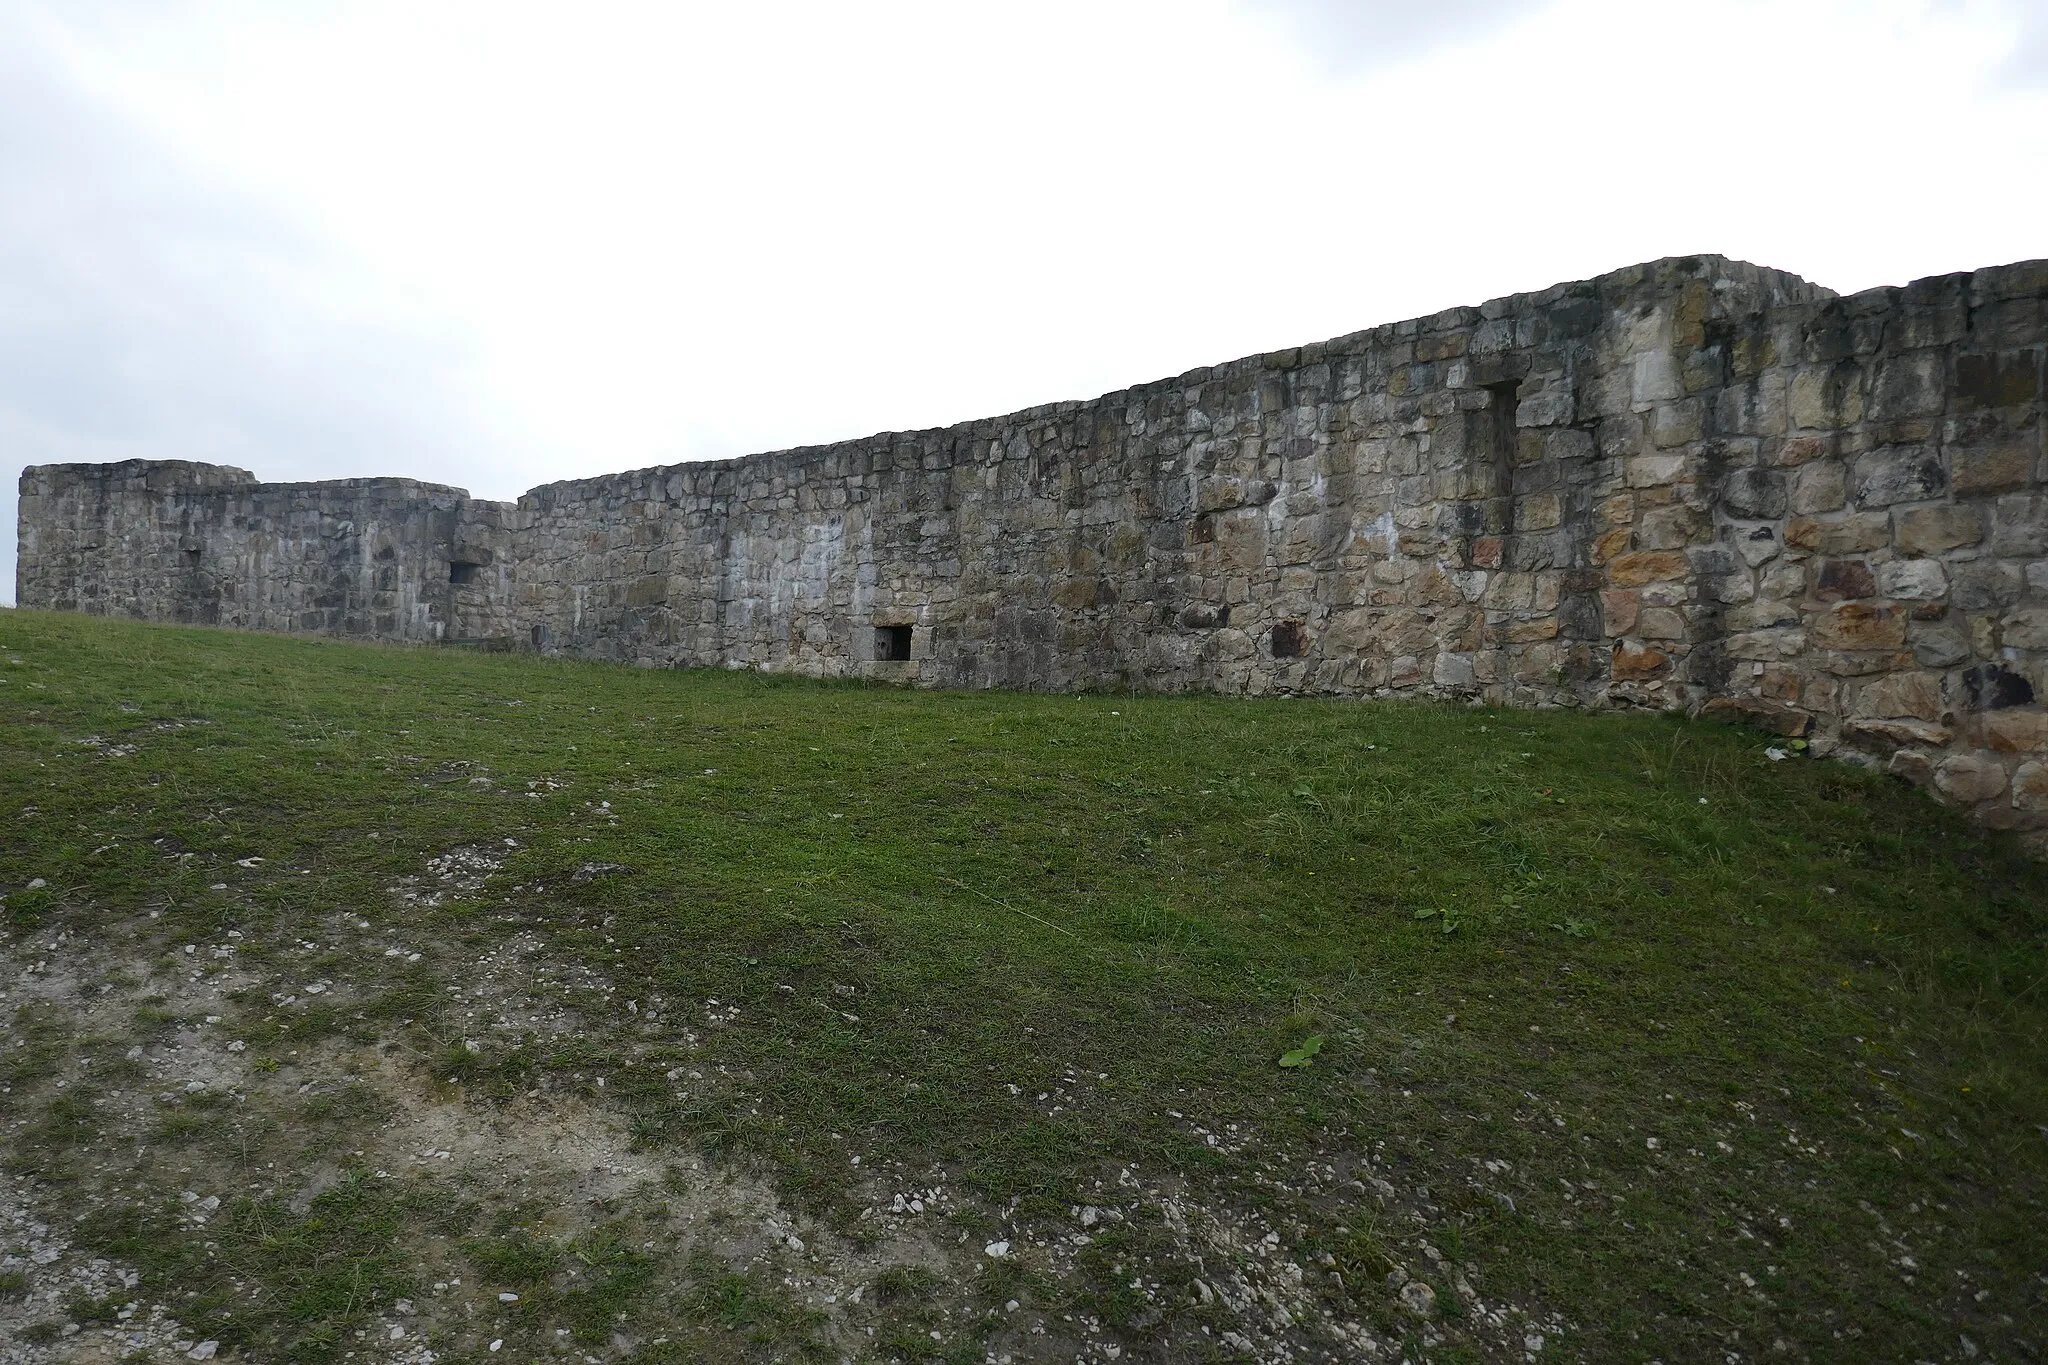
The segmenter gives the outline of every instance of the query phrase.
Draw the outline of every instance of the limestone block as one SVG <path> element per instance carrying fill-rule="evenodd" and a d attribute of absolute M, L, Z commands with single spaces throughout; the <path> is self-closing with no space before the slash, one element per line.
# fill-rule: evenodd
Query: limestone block
<path fill-rule="evenodd" d="M 1954 734 L 1946 727 L 1927 722 L 1908 719 L 1879 719 L 1864 718 L 1848 720 L 1843 727 L 1844 739 L 1881 750 L 1910 745 L 1940 747 L 1949 743 Z M 1926 766 L 1913 780 L 1925 784 L 1932 776 L 1932 764 L 1930 760 Z M 1891 771 L 1900 772 L 1896 761 Z"/>
<path fill-rule="evenodd" d="M 1687 576 L 1689 562 L 1684 554 L 1676 551 L 1637 551 L 1617 556 L 1607 566 L 1610 582 L 1621 587 L 1640 586 L 1651 582 L 1677 580 Z"/>
<path fill-rule="evenodd" d="M 1702 509 L 1680 505 L 1655 510 L 1645 515 L 1636 529 L 1634 544 L 1646 550 L 1669 550 L 1682 549 L 1704 538 L 1712 529 L 1712 518 Z"/>
<path fill-rule="evenodd" d="M 1940 675 L 1927 671 L 1914 671 L 1887 676 L 1865 685 L 1858 691 L 1853 711 L 1857 716 L 1881 718 L 1914 718 L 1930 722 L 1942 721 L 1944 714 Z"/>
<path fill-rule="evenodd" d="M 1808 436 L 1789 437 L 1776 443 L 1769 462 L 1778 467 L 1798 467 L 1828 455 L 1832 449 L 1831 438 Z"/>
<path fill-rule="evenodd" d="M 1853 465 L 1854 501 L 1859 508 L 1887 507 L 1897 503 L 1920 501 L 1942 496 L 1948 486 L 1948 477 L 1940 456 L 1934 451 L 1922 446 L 1884 447 L 1857 458 Z"/>
<path fill-rule="evenodd" d="M 1782 599 L 1758 598 L 1732 608 L 1724 619 L 1730 631 L 1744 632 L 1794 624 L 1800 619 L 1799 610 L 1791 603 Z"/>
<path fill-rule="evenodd" d="M 2048 650 L 2048 608 L 2032 608 L 2008 614 L 2002 621 L 2000 627 L 2000 642 L 2008 648 L 2035 650 Z"/>
<path fill-rule="evenodd" d="M 1601 592 L 1601 599 L 1604 634 L 1611 637 L 1627 635 L 1634 629 L 1639 613 L 1639 595 L 1636 591 L 1608 589 Z"/>
<path fill-rule="evenodd" d="M 1635 632 L 1645 639 L 1658 640 L 1684 640 L 1687 636 L 1686 624 L 1680 612 L 1672 608 L 1661 607 L 1642 609 Z"/>
<path fill-rule="evenodd" d="M 1982 518 L 1976 509 L 1964 506 L 1939 506 L 1896 512 L 1896 545 L 1900 552 L 1911 555 L 1931 555 L 1959 547 L 1977 544 L 1983 539 Z"/>
<path fill-rule="evenodd" d="M 1941 414 L 1946 398 L 1944 355 L 1940 350 L 1928 349 L 1889 358 L 1878 365 L 1873 379 L 1869 415 L 1874 420 L 1890 420 Z"/>
<path fill-rule="evenodd" d="M 1560 623 L 1556 617 L 1547 617 L 1538 619 L 1508 622 L 1499 632 L 1500 638 L 1510 644 L 1527 644 L 1556 638 L 1560 632 Z"/>
<path fill-rule="evenodd" d="M 1895 648 L 1905 645 L 1906 615 L 1900 608 L 1859 602 L 1843 602 L 1816 615 L 1811 623 L 1814 642 L 1823 648 L 1839 650 L 1871 650 Z"/>
<path fill-rule="evenodd" d="M 1702 429 L 1701 403 L 1697 398 L 1658 404 L 1652 413 L 1650 433 L 1652 444 L 1660 449 L 1671 449 L 1699 439 Z"/>
<path fill-rule="evenodd" d="M 1996 797 L 2004 793 L 2007 787 L 2007 775 L 2004 765 L 1995 759 L 1971 753 L 1949 755 L 1934 767 L 1933 778 L 1934 788 L 1954 804 L 1973 805 Z"/>
<path fill-rule="evenodd" d="M 2021 764 L 2012 776 L 2012 803 L 2016 809 L 2032 812 L 2048 811 L 2048 763 L 2032 760 Z"/>
<path fill-rule="evenodd" d="M 1653 676 L 1669 663 L 1669 656 L 1654 647 L 1617 642 L 1612 659 L 1612 676 L 1618 681 L 1644 680 Z"/>
<path fill-rule="evenodd" d="M 1807 637 L 1803 630 L 1788 628 L 1772 628 L 1730 634 L 1724 646 L 1727 658 L 1744 661 L 1772 661 L 1796 658 L 1805 652 Z"/>
<path fill-rule="evenodd" d="M 1795 517 L 1787 525 L 1784 538 L 1788 545 L 1825 554 L 1843 554 L 1876 549 L 1888 543 L 1891 538 L 1890 520 L 1884 513 L 1854 513 L 1847 516 L 1824 521 L 1809 517 Z"/>
<path fill-rule="evenodd" d="M 1683 393 L 1682 367 L 1677 357 L 1659 349 L 1636 356 L 1632 367 L 1631 402 L 1640 410 L 1654 403 L 1676 399 Z"/>
<path fill-rule="evenodd" d="M 1995 503 L 1991 544 L 1993 551 L 2001 555 L 2032 557 L 2048 553 L 2048 494 L 2015 494 L 1999 497 Z"/>
<path fill-rule="evenodd" d="M 1750 519 L 1771 519 L 1784 515 L 1787 505 L 1784 476 L 1763 466 L 1731 470 L 1723 479 L 1720 492 L 1723 507 L 1733 516 Z"/>
<path fill-rule="evenodd" d="M 1789 511 L 1803 515 L 1834 511 L 1844 506 L 1847 494 L 1847 470 L 1840 462 L 1828 461 L 1804 466 L 1795 476 L 1789 501 Z"/>
<path fill-rule="evenodd" d="M 1939 561 L 1927 559 L 1893 561 L 1880 567 L 1877 576 L 1878 591 L 1884 596 L 1894 599 L 1912 601 L 1934 601 L 1945 595 L 1948 588 L 1947 574 Z"/>
<path fill-rule="evenodd" d="M 2041 447 L 2038 433 L 2028 432 L 1992 444 L 1950 447 L 1954 491 L 1960 496 L 2014 491 L 2033 482 L 2033 469 Z"/>
<path fill-rule="evenodd" d="M 1973 728 L 1980 742 L 1991 750 L 2008 753 L 2035 753 L 2048 752 L 2048 712 L 2036 709 L 2009 709 L 1984 713 L 1975 719 Z"/>
<path fill-rule="evenodd" d="M 1629 488 L 1665 487 L 1680 478 L 1686 467 L 1686 457 L 1682 455 L 1654 455 L 1632 456 L 1626 460 L 1626 483 Z"/>
<path fill-rule="evenodd" d="M 1824 601 L 1840 601 L 1867 598 L 1877 596 L 1877 579 L 1867 563 L 1861 560 L 1829 559 L 1821 563 L 1815 578 L 1813 596 Z"/>
<path fill-rule="evenodd" d="M 2020 571 L 2015 565 L 1993 561 L 1978 561 L 1955 565 L 1951 572 L 1951 601 L 1958 609 L 1969 612 L 1993 611 L 2013 605 L 2020 599 L 2024 586 Z"/>

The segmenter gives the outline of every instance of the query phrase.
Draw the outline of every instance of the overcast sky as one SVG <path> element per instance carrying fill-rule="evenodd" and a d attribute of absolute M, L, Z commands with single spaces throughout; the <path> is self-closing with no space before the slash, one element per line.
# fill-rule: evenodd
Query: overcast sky
<path fill-rule="evenodd" d="M 929 426 L 1094 394 L 1206 364 L 1676 254 L 1713 251 L 1791 270 L 1842 291 L 2048 254 L 2048 0 L 1227 0 L 693 4 L 0 0 L 0 594 L 12 599 L 16 471 L 27 463 L 157 457 L 233 462 L 271 480 L 403 473 L 506 499 L 550 479 Z"/>

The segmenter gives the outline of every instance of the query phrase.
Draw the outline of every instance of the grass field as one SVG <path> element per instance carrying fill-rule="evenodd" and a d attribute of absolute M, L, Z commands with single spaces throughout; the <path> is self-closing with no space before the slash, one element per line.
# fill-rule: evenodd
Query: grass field
<path fill-rule="evenodd" d="M 150 1360 L 206 1340 L 255 1360 L 509 1359 L 686 1360 L 1619 1360 L 2040 1358 L 2048 1337 L 2048 871 L 1893 781 L 1832 762 L 1769 760 L 1757 735 L 1666 718 L 1285 700 L 936 693 L 171 629 L 17 611 L 0 615 L 1 1138 L 16 1221 L 0 1286 L 0 1344 L 61 1353 L 69 1327 Z M 40 1266 L 27 1254 L 33 1221 L 62 1255 Z"/>

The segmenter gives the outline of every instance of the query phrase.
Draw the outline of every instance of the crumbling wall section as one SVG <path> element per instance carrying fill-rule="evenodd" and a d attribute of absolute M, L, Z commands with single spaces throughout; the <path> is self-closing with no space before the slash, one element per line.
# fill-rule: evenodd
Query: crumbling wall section
<path fill-rule="evenodd" d="M 509 505 L 470 500 L 463 490 L 402 479 L 367 479 L 301 484 L 261 484 L 243 470 L 184 462 L 129 461 L 115 464 L 30 467 L 22 475 L 17 600 L 25 606 L 166 621 L 399 640 L 510 639 Z"/>

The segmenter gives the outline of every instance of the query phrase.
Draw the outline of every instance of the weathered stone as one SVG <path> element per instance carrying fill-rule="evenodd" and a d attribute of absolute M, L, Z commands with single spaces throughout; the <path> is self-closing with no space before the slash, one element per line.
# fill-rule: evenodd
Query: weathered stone
<path fill-rule="evenodd" d="M 2048 811 L 2048 764 L 2037 760 L 2021 763 L 2012 776 L 2012 803 L 2016 809 L 2032 812 Z"/>
<path fill-rule="evenodd" d="M 1847 741 L 1884 752 L 1904 745 L 1937 748 L 1947 745 L 1953 737 L 1952 731 L 1946 727 L 1921 721 L 1861 718 L 1848 721 L 1843 725 L 1843 735 Z M 1932 775 L 1930 763 L 1925 774 L 1915 780 L 1924 782 Z"/>
<path fill-rule="evenodd" d="M 1637 551 L 1617 556 L 1607 565 L 1610 581 L 1621 587 L 1638 586 L 1652 582 L 1681 580 L 1688 575 L 1689 562 L 1683 553 L 1668 551 Z"/>
<path fill-rule="evenodd" d="M 2003 762 L 1976 754 L 1960 753 L 1948 756 L 1934 767 L 1933 783 L 1936 790 L 1953 803 L 1961 805 L 1971 805 L 1997 797 L 2006 791 L 2007 775 Z"/>
<path fill-rule="evenodd" d="M 2018 568 L 2010 564 L 1980 561 L 1956 565 L 1951 575 L 1951 599 L 1954 606 L 1963 611 L 1979 612 L 1996 610 L 2018 603 L 2024 589 L 2024 581 Z"/>
<path fill-rule="evenodd" d="M 1785 534 L 1786 544 L 1825 554 L 1844 554 L 1877 549 L 1891 541 L 1890 519 L 1882 513 L 1852 514 L 1828 522 L 1806 517 L 1797 517 L 1788 523 Z"/>
<path fill-rule="evenodd" d="M 1984 713 L 1974 722 L 1974 731 L 1984 746 L 1995 751 L 2011 753 L 2032 753 L 2048 751 L 2048 712 L 2034 709 L 2011 709 Z"/>
<path fill-rule="evenodd" d="M 1808 515 L 1838 510 L 1844 506 L 1847 496 L 1847 470 L 1839 463 L 1831 461 L 1802 467 L 1794 480 L 1788 508 L 1793 514 Z"/>
<path fill-rule="evenodd" d="M 1882 677 L 1862 687 L 1857 696 L 1856 714 L 1863 717 L 1888 718 L 1910 717 L 1932 722 L 1943 720 L 1944 712 L 1939 675 L 1928 672 L 1906 672 Z"/>
<path fill-rule="evenodd" d="M 1670 658 L 1658 649 L 1648 646 L 1633 646 L 1623 643 L 1615 647 L 1612 663 L 1612 676 L 1619 681 L 1642 680 L 1651 677 L 1668 664 Z"/>
<path fill-rule="evenodd" d="M 1947 474 L 1936 452 L 1919 447 L 1884 448 L 1856 460 L 1854 502 L 1860 508 L 1886 507 L 1896 503 L 1920 501 L 1941 496 L 1947 489 Z"/>
<path fill-rule="evenodd" d="M 1611 637 L 1625 636 L 1633 630 L 1639 613 L 1640 600 L 1637 592 L 1629 590 L 1611 590 L 1602 590 L 1601 597 L 1604 634 Z"/>
<path fill-rule="evenodd" d="M 1683 616 L 1676 609 L 1665 607 L 1644 608 L 1640 614 L 1637 632 L 1642 638 L 1654 640 L 1684 640 L 1688 634 Z"/>
<path fill-rule="evenodd" d="M 1868 650 L 1897 648 L 1905 644 L 1906 616 L 1899 608 L 1856 602 L 1844 602 L 1816 615 L 1811 626 L 1814 642 L 1825 648 L 1844 650 Z"/>
<path fill-rule="evenodd" d="M 1960 496 L 2013 491 L 2031 483 L 2040 443 L 2038 436 L 2028 433 L 1993 445 L 1950 447 L 1955 493 Z"/>
<path fill-rule="evenodd" d="M 1755 467 L 1730 471 L 1723 479 L 1721 494 L 1723 506 L 1733 516 L 1755 519 L 1769 519 L 1784 515 L 1787 501 L 1783 475 L 1767 468 Z"/>
<path fill-rule="evenodd" d="M 1919 786 L 1931 786 L 1933 779 L 1933 757 L 1923 749 L 1902 748 L 1891 756 L 1887 771 Z M 1935 742 L 1945 744 L 1948 738 L 1944 732 L 1943 738 Z M 1903 738 L 1895 742 L 1904 743 L 1914 742 Z"/>
<path fill-rule="evenodd" d="M 1815 579 L 1814 596 L 1825 601 L 1839 601 L 1874 597 L 1877 593 L 1877 579 L 1865 562 L 1851 560 L 1827 560 L 1822 563 Z"/>
<path fill-rule="evenodd" d="M 2048 651 L 2048 608 L 2032 608 L 2012 613 L 2005 617 L 2000 626 L 2001 643 L 2008 648 Z"/>
<path fill-rule="evenodd" d="M 1934 601 L 1945 595 L 1948 587 L 1947 576 L 1939 561 L 1927 559 L 1893 561 L 1882 566 L 1877 573 L 1877 588 L 1880 594 L 1893 599 L 1913 601 Z"/>
<path fill-rule="evenodd" d="M 1981 516 L 1973 507 L 1943 506 L 1904 511 L 1897 514 L 1897 547 L 1903 553 L 1917 555 L 1934 555 L 1957 547 L 1977 544 L 1984 538 Z"/>

